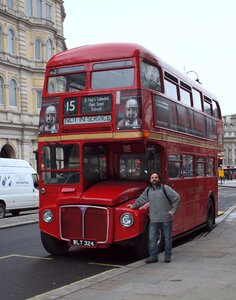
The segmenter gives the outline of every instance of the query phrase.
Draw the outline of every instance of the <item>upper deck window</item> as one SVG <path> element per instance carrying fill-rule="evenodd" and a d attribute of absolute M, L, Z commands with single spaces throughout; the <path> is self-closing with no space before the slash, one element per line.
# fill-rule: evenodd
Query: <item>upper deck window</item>
<path fill-rule="evenodd" d="M 194 89 L 192 89 L 193 102 L 193 106 L 197 109 L 201 111 L 202 111 L 202 103 L 201 96 L 200 92 Z"/>
<path fill-rule="evenodd" d="M 98 63 L 97 63 L 93 65 L 93 70 L 110 69 L 118 68 L 120 67 L 124 67 L 133 66 L 133 62 L 131 61 L 117 61 L 115 62 Z"/>
<path fill-rule="evenodd" d="M 219 119 L 220 117 L 219 109 L 217 104 L 213 99 L 212 103 L 213 115 L 214 117 Z"/>
<path fill-rule="evenodd" d="M 180 88 L 180 94 L 181 102 L 189 106 L 191 106 L 191 97 L 190 92 L 189 92 L 182 88 Z"/>
<path fill-rule="evenodd" d="M 165 87 L 165 94 L 169 97 L 174 98 L 172 99 L 178 100 L 178 98 L 177 85 L 165 79 L 164 81 Z"/>
<path fill-rule="evenodd" d="M 148 88 L 159 91 L 161 90 L 160 72 L 159 68 L 156 67 L 145 62 L 141 62 L 141 83 L 143 87 Z"/>
<path fill-rule="evenodd" d="M 84 66 L 73 66 L 71 67 L 59 68 L 53 69 L 49 71 L 50 76 L 48 79 L 48 86 L 47 91 L 49 94 L 54 93 L 73 92 L 77 92 L 81 90 L 84 90 L 86 85 L 86 72 L 82 72 L 85 70 Z"/>
<path fill-rule="evenodd" d="M 205 96 L 204 97 L 204 112 L 209 115 L 211 116 L 212 114 L 212 108 L 211 99 Z"/>
<path fill-rule="evenodd" d="M 181 80 L 180 85 L 180 96 L 181 102 L 189 106 L 191 106 L 191 87 L 183 82 Z"/>
<path fill-rule="evenodd" d="M 92 89 L 101 89 L 121 87 L 128 87 L 133 85 L 134 83 L 134 71 L 133 62 L 131 61 L 120 61 L 116 62 L 112 62 L 100 63 L 94 64 L 93 69 L 93 70 L 97 70 L 92 72 L 91 85 Z"/>

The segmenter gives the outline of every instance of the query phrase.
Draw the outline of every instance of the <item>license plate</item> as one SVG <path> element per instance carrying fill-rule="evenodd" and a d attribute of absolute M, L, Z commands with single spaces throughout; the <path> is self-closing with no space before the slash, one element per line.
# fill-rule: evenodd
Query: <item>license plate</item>
<path fill-rule="evenodd" d="M 80 239 L 78 240 L 74 240 L 72 241 L 73 245 L 76 245 L 81 247 L 94 248 L 96 247 L 96 241 L 94 240 L 86 240 Z"/>

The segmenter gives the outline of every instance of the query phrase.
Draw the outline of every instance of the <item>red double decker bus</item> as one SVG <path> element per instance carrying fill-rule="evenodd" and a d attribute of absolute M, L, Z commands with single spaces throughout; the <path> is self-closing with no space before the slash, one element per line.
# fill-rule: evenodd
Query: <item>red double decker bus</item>
<path fill-rule="evenodd" d="M 142 192 L 147 184 L 147 174 L 154 169 L 162 173 L 164 182 L 174 188 L 181 196 L 180 208 L 176 214 L 173 226 L 173 236 L 177 237 L 202 225 L 211 230 L 218 212 L 217 165 L 217 153 L 223 149 L 222 140 L 223 129 L 220 108 L 216 97 L 207 91 L 198 83 L 191 80 L 168 65 L 148 50 L 138 44 L 114 43 L 83 46 L 62 52 L 51 58 L 47 65 L 40 118 L 38 149 L 40 189 L 40 207 L 39 216 L 42 244 L 48 252 L 54 254 L 65 254 L 70 247 L 104 248 L 117 243 L 128 243 L 134 246 L 138 257 L 145 257 L 148 253 L 148 204 L 137 210 L 127 209 L 127 204 L 133 203 Z"/>

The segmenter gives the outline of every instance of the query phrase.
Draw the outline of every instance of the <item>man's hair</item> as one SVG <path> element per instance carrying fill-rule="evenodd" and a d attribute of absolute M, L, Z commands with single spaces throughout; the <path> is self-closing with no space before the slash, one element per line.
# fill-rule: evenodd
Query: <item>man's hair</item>
<path fill-rule="evenodd" d="M 161 183 L 162 179 L 162 176 L 160 172 L 156 171 L 152 171 L 149 175 L 149 184 L 150 182 L 151 177 L 153 174 L 157 174 Z"/>

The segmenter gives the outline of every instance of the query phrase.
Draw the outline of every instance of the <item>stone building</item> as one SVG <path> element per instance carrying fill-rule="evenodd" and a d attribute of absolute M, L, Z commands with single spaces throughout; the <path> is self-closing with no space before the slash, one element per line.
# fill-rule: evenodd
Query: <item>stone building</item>
<path fill-rule="evenodd" d="M 232 115 L 228 115 L 223 117 L 224 129 L 224 153 L 223 166 L 224 168 L 231 167 L 236 167 L 236 114 Z"/>
<path fill-rule="evenodd" d="M 37 148 L 38 126 L 39 117 L 45 68 L 47 62 L 50 57 L 66 48 L 63 30 L 63 23 L 65 18 L 64 1 L 60 0 L 0 0 L 0 157 L 15 158 L 26 159 L 32 166 L 36 168 L 36 164 L 34 152 Z"/>

